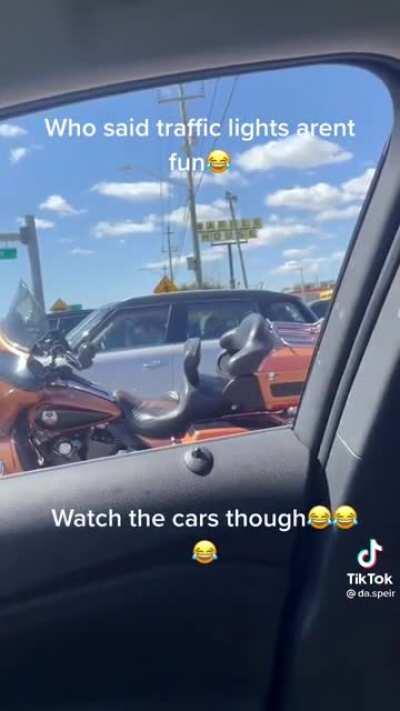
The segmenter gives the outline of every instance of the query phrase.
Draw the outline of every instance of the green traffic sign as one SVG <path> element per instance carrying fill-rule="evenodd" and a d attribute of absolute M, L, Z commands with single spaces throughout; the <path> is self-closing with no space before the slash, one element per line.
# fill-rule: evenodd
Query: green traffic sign
<path fill-rule="evenodd" d="M 2 248 L 4 249 L 0 249 L 0 259 L 6 260 L 15 259 L 16 259 L 17 255 L 17 249 L 15 248 Z"/>

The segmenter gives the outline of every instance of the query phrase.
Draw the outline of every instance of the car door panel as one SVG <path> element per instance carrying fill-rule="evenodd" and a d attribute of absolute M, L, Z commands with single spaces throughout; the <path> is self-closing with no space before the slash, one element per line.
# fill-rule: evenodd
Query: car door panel
<path fill-rule="evenodd" d="M 171 345 L 163 345 L 148 348 L 126 349 L 96 354 L 93 365 L 85 371 L 85 377 L 98 383 L 109 390 L 123 389 L 139 396 L 156 397 L 172 388 L 173 382 L 173 368 L 174 356 L 177 346 Z"/>
<path fill-rule="evenodd" d="M 223 698 L 231 709 L 260 709 L 268 689 L 280 617 L 288 590 L 292 554 L 300 529 L 283 532 L 275 528 L 231 528 L 225 525 L 225 511 L 279 513 L 306 508 L 308 455 L 291 430 L 284 428 L 206 443 L 215 460 L 211 473 L 204 477 L 191 473 L 184 462 L 186 447 L 181 446 L 44 471 L 1 481 L 0 524 L 2 551 L 0 562 L 0 639 L 9 650 L 0 663 L 3 674 L 7 673 L 10 696 L 17 694 L 20 674 L 24 674 L 26 693 L 51 695 L 53 687 L 66 687 L 72 674 L 75 686 L 104 699 L 132 694 L 142 709 L 157 707 L 161 699 L 165 708 L 187 708 L 194 691 L 200 708 L 219 709 Z M 51 508 L 87 511 L 95 502 L 97 512 L 111 508 L 125 517 L 130 509 L 164 513 L 165 527 L 57 528 L 52 521 Z M 174 513 L 217 513 L 221 524 L 217 527 L 178 527 L 170 524 Z M 216 542 L 219 559 L 207 567 L 192 561 L 193 544 L 202 537 Z M 31 654 L 41 654 L 45 679 L 29 674 Z M 6 660 L 14 658 L 12 669 Z"/>
<path fill-rule="evenodd" d="M 142 397 L 156 397 L 172 388 L 174 344 L 168 344 L 168 339 L 171 310 L 168 303 L 161 306 L 131 306 L 114 309 L 103 324 L 96 327 L 91 339 L 96 350 L 96 354 L 93 365 L 85 371 L 88 378 L 111 390 L 123 389 Z"/>

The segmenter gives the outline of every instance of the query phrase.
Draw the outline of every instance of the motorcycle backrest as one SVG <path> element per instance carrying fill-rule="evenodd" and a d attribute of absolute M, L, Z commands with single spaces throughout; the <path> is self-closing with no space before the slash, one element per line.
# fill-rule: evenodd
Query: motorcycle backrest
<path fill-rule="evenodd" d="M 201 342 L 200 338 L 191 338 L 186 341 L 184 348 L 184 359 L 183 366 L 185 375 L 188 382 L 193 386 L 197 386 L 199 382 L 199 374 L 198 370 L 201 356 Z"/>
<path fill-rule="evenodd" d="M 221 357 L 219 363 L 221 369 L 232 377 L 238 377 L 253 374 L 257 369 L 263 359 L 273 350 L 275 343 L 275 339 L 264 317 L 257 313 L 252 313 L 245 317 L 238 327 L 224 334 L 220 339 L 220 344 L 225 352 Z"/>

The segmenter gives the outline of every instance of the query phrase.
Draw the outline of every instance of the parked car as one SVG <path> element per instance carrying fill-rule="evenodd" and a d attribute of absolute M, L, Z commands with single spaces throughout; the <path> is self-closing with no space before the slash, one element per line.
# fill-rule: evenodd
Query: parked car
<path fill-rule="evenodd" d="M 332 299 L 320 299 L 310 303 L 309 306 L 318 319 L 322 319 L 325 318 L 329 310 L 331 303 Z"/>
<path fill-rule="evenodd" d="M 277 329 L 283 329 L 285 339 L 289 341 L 291 337 L 304 340 L 312 345 L 316 339 L 318 330 L 313 325 L 316 319 L 311 310 L 297 297 L 276 292 L 259 290 L 206 290 L 208 291 L 179 292 L 135 298 L 105 306 L 92 312 L 68 334 L 68 341 L 73 349 L 77 349 L 84 339 L 95 345 L 97 353 L 93 365 L 87 372 L 87 376 L 110 389 L 124 389 L 136 394 L 154 397 L 168 391 L 180 391 L 182 384 L 183 345 L 188 338 L 198 336 L 202 338 L 202 352 L 201 371 L 205 373 L 215 373 L 217 360 L 220 352 L 219 339 L 224 332 L 235 327 L 251 312 L 258 312 L 275 324 Z"/>
<path fill-rule="evenodd" d="M 91 309 L 82 309 L 78 310 L 68 310 L 48 313 L 47 318 L 50 330 L 58 330 L 65 334 L 69 332 L 91 313 Z"/>

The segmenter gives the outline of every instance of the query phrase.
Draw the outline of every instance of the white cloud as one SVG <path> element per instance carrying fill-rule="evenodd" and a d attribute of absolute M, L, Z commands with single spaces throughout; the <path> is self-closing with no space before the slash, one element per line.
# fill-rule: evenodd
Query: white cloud
<path fill-rule="evenodd" d="M 49 220 L 43 219 L 36 217 L 35 218 L 35 224 L 37 229 L 50 229 L 54 227 L 55 223 Z M 25 224 L 25 219 L 21 217 L 20 216 L 17 220 L 18 225 L 20 226 L 24 226 Z"/>
<path fill-rule="evenodd" d="M 375 172 L 375 168 L 369 168 L 362 174 L 341 184 L 342 190 L 347 201 L 358 200 L 363 200 L 367 192 Z"/>
<path fill-rule="evenodd" d="M 323 222 L 341 220 L 346 220 L 353 219 L 357 217 L 361 209 L 361 205 L 349 205 L 348 207 L 342 208 L 333 208 L 324 210 L 317 214 L 316 219 L 319 222 Z"/>
<path fill-rule="evenodd" d="M 29 152 L 29 149 L 25 147 L 15 147 L 17 148 L 13 148 L 10 150 L 9 159 L 11 164 L 15 165 L 27 156 Z"/>
<path fill-rule="evenodd" d="M 290 259 L 277 267 L 271 270 L 271 274 L 286 274 L 294 272 L 300 272 L 301 269 L 304 272 L 318 272 L 321 265 L 334 263 L 342 261 L 345 253 L 344 251 L 337 251 L 329 255 L 315 258 Z"/>
<path fill-rule="evenodd" d="M 158 261 L 144 263 L 143 269 L 154 270 L 156 271 L 166 269 L 169 265 L 169 261 L 166 259 Z M 172 267 L 182 266 L 186 266 L 186 255 L 179 257 L 172 257 Z"/>
<path fill-rule="evenodd" d="M 154 215 L 150 215 L 141 222 L 135 222 L 131 220 L 123 220 L 114 222 L 102 221 L 98 222 L 93 228 L 93 235 L 97 238 L 110 238 L 133 235 L 153 233 L 157 227 L 156 222 L 156 218 Z"/>
<path fill-rule="evenodd" d="M 240 172 L 236 170 L 228 170 L 224 173 L 218 174 L 214 174 L 198 171 L 193 172 L 193 176 L 195 187 L 196 188 L 201 181 L 201 186 L 206 185 L 215 185 L 219 187 L 223 187 L 232 183 L 243 186 L 248 184 L 248 182 Z M 170 179 L 181 182 L 187 180 L 187 172 L 175 170 L 170 173 Z"/>
<path fill-rule="evenodd" d="M 364 198 L 374 174 L 374 169 L 368 168 L 364 173 L 337 186 L 323 182 L 318 183 L 308 187 L 295 187 L 287 189 L 282 189 L 268 195 L 265 200 L 266 204 L 271 207 L 283 207 L 293 209 L 298 209 L 317 213 L 315 219 L 320 222 L 345 219 L 352 219 L 358 216 L 360 208 L 360 203 Z"/>
<path fill-rule="evenodd" d="M 40 209 L 55 212 L 62 216 L 67 216 L 80 214 L 84 211 L 78 210 L 73 207 L 68 202 L 65 198 L 60 195 L 56 194 L 52 194 L 43 202 L 39 206 Z"/>
<path fill-rule="evenodd" d="M 309 187 L 297 187 L 286 189 L 281 189 L 267 196 L 265 201 L 268 206 L 273 207 L 288 207 L 294 209 L 306 210 L 319 212 L 323 209 L 328 209 L 334 206 L 340 201 L 341 197 L 340 189 L 327 183 L 320 182 Z"/>
<path fill-rule="evenodd" d="M 338 163 L 352 159 L 352 153 L 343 149 L 339 144 L 311 135 L 300 135 L 296 134 L 276 141 L 270 141 L 265 144 L 253 146 L 236 157 L 235 163 L 246 172 L 270 170 L 276 168 L 310 169 L 318 166 Z"/>
<path fill-rule="evenodd" d="M 228 206 L 225 200 L 218 199 L 209 204 L 197 203 L 196 206 L 196 215 L 199 222 L 210 220 L 214 220 L 229 219 L 230 215 Z M 187 207 L 182 206 L 177 208 L 167 215 L 166 214 L 165 221 L 181 226 L 185 225 L 189 223 L 189 211 Z"/>
<path fill-rule="evenodd" d="M 172 193 L 172 187 L 168 182 L 145 181 L 140 182 L 101 182 L 94 185 L 91 190 L 104 196 L 116 198 L 133 202 L 136 201 L 143 201 L 157 199 L 161 197 L 169 197 Z"/>
<path fill-rule="evenodd" d="M 298 271 L 302 268 L 302 263 L 295 260 L 289 260 L 280 265 L 272 270 L 271 269 L 271 273 L 276 274 L 284 274 L 293 272 Z"/>
<path fill-rule="evenodd" d="M 282 254 L 284 258 L 291 259 L 301 259 L 306 257 L 310 254 L 315 250 L 315 246 L 311 246 L 301 249 L 296 249 L 296 248 L 284 250 Z"/>
<path fill-rule="evenodd" d="M 331 255 L 331 259 L 334 261 L 342 261 L 345 255 L 345 250 L 340 250 L 335 252 Z"/>
<path fill-rule="evenodd" d="M 0 123 L 0 138 L 15 138 L 26 134 L 27 132 L 26 130 L 14 124 L 4 123 Z"/>
<path fill-rule="evenodd" d="M 95 253 L 93 250 L 77 247 L 70 250 L 70 254 L 76 256 L 89 256 Z"/>
<path fill-rule="evenodd" d="M 227 256 L 223 247 L 215 247 L 203 251 L 201 255 L 202 263 L 217 261 Z M 149 262 L 144 265 L 144 269 L 159 271 L 168 268 L 169 262 L 167 259 L 153 262 Z M 186 267 L 187 263 L 187 258 L 192 255 L 186 254 L 178 257 L 176 256 L 172 257 L 172 263 L 173 267 Z"/>
<path fill-rule="evenodd" d="M 54 227 L 55 223 L 49 220 L 39 218 L 35 218 L 35 223 L 37 228 L 40 229 L 50 229 Z"/>
<path fill-rule="evenodd" d="M 282 221 L 283 222 L 269 224 L 258 230 L 258 237 L 255 239 L 251 239 L 248 243 L 244 245 L 244 249 L 256 249 L 265 246 L 277 244 L 287 239 L 305 235 L 315 235 L 320 233 L 315 226 L 301 223 L 289 223 Z"/>

